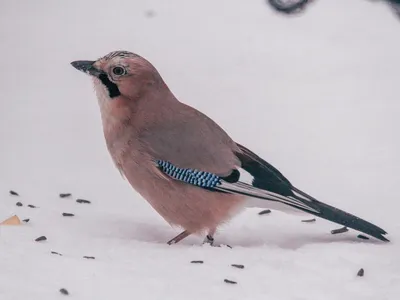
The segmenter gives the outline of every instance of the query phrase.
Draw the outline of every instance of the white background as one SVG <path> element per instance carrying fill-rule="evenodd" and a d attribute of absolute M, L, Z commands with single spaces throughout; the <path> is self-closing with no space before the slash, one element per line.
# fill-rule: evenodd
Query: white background
<path fill-rule="evenodd" d="M 0 299 L 9 300 L 31 299 L 44 300 L 62 297 L 58 290 L 63 287 L 69 290 L 71 299 L 303 299 L 307 300 L 336 299 L 397 299 L 400 293 L 400 233 L 399 208 L 400 158 L 399 116 L 400 23 L 384 3 L 361 0 L 316 1 L 302 16 L 290 17 L 275 14 L 262 0 L 94 1 L 23 1 L 1 0 L 0 8 L 0 221 L 14 214 L 31 220 L 27 225 L 15 227 L 0 227 Z M 389 231 L 390 244 L 358 240 L 354 231 L 334 236 L 329 233 L 336 225 L 319 219 L 313 224 L 300 223 L 301 218 L 274 211 L 269 215 L 260 217 L 257 209 L 249 209 L 222 228 L 216 238 L 219 243 L 230 244 L 234 249 L 201 246 L 202 237 L 193 237 L 171 247 L 164 244 L 180 230 L 170 228 L 122 178 L 114 167 L 105 147 L 97 103 L 90 79 L 70 66 L 72 60 L 94 60 L 114 50 L 129 50 L 142 55 L 153 63 L 178 98 L 211 116 L 239 142 L 244 144 L 281 170 L 295 185 L 319 199 L 371 221 Z M 81 205 L 74 202 L 77 197 L 92 200 L 92 205 Z M 59 199 L 59 192 L 72 192 L 73 199 Z M 230 267 L 231 263 L 245 264 L 244 271 Z M 34 238 L 47 235 L 47 242 L 35 243 Z M 62 218 L 61 212 L 76 213 L 74 218 Z M 361 267 L 365 268 L 365 278 L 355 277 Z M 238 281 L 237 286 L 223 283 L 224 278 Z M 192 265 L 190 260 L 204 259 L 204 265 Z M 11 188 L 22 195 L 14 198 L 8 194 Z M 83 260 L 82 255 L 94 255 L 96 260 Z M 51 255 L 50 251 L 59 251 L 63 256 Z M 16 207 L 17 200 L 23 202 L 24 207 Z M 37 205 L 37 209 L 27 208 L 27 204 Z"/>

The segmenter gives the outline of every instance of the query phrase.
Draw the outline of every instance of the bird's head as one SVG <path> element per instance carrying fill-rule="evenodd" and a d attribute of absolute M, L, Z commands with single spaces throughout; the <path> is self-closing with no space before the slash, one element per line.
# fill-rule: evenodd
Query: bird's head
<path fill-rule="evenodd" d="M 138 100 L 149 91 L 156 90 L 165 85 L 161 77 L 158 72 L 152 64 L 142 57 L 133 53 L 125 51 L 114 51 L 101 58 L 96 61 L 81 60 L 72 62 L 71 65 L 80 71 L 85 72 L 93 78 L 98 97 L 103 99 L 110 100 L 121 98 L 131 101 Z"/>

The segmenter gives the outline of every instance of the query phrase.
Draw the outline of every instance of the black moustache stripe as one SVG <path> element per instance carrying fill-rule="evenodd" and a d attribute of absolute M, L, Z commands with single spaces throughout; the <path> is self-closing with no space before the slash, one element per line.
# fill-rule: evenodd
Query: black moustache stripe
<path fill-rule="evenodd" d="M 120 96 L 121 94 L 119 90 L 117 85 L 109 80 L 108 76 L 105 74 L 100 74 L 98 78 L 100 79 L 100 80 L 104 85 L 107 89 L 109 93 L 109 97 L 112 98 L 114 98 Z"/>

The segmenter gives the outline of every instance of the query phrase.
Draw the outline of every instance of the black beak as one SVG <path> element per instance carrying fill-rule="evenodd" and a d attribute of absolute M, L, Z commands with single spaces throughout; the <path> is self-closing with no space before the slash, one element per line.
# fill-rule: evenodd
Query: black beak
<path fill-rule="evenodd" d="M 96 62 L 94 61 L 75 61 L 71 62 L 71 65 L 78 70 L 93 76 L 97 77 L 103 73 L 102 71 L 94 67 L 93 64 Z"/>

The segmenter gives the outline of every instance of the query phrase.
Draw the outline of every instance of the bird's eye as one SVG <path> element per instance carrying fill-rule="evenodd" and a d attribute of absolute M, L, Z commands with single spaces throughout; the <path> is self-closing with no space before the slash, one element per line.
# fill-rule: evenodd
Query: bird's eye
<path fill-rule="evenodd" d="M 113 74 L 118 76 L 122 76 L 122 75 L 126 74 L 126 70 L 122 67 L 119 66 L 115 67 L 112 69 Z"/>

